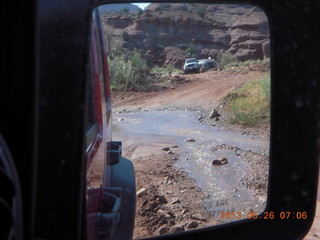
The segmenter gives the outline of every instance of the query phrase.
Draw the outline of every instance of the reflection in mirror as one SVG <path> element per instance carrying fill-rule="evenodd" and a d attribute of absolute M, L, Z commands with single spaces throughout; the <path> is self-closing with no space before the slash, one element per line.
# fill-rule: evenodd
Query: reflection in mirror
<path fill-rule="evenodd" d="M 122 141 L 122 156 L 131 160 L 134 165 L 137 191 L 134 238 L 143 238 L 201 228 L 256 217 L 266 208 L 269 161 L 270 96 L 270 54 L 269 27 L 267 17 L 261 9 L 250 5 L 171 3 L 141 4 L 107 4 L 99 7 L 104 35 L 104 43 L 107 49 L 113 113 L 113 140 Z"/>

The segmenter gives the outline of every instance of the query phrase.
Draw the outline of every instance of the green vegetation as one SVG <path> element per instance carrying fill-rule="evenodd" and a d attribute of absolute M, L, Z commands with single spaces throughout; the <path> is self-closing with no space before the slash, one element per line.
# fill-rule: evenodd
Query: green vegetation
<path fill-rule="evenodd" d="M 126 8 L 121 9 L 119 12 L 120 15 L 124 15 L 125 16 L 129 14 L 130 12 L 129 8 L 125 7 Z"/>
<path fill-rule="evenodd" d="M 128 41 L 129 39 L 129 35 L 125 30 L 122 34 L 122 38 L 124 41 Z"/>
<path fill-rule="evenodd" d="M 186 47 L 185 53 L 190 57 L 196 57 L 196 47 L 193 43 L 189 43 L 187 46 L 187 49 Z"/>
<path fill-rule="evenodd" d="M 258 60 L 253 60 L 241 61 L 237 61 L 229 63 L 223 67 L 226 68 L 224 69 L 235 67 L 243 67 L 252 65 L 257 64 L 270 64 L 270 58 L 266 58 L 268 59 Z"/>
<path fill-rule="evenodd" d="M 252 126 L 253 125 L 261 124 L 265 124 L 269 123 L 270 119 L 270 77 L 266 77 L 261 79 L 253 81 L 248 82 L 238 89 L 228 93 L 224 100 L 226 105 L 226 109 L 230 111 L 232 115 L 230 122 L 232 124 L 239 124 Z"/>
<path fill-rule="evenodd" d="M 146 68 L 146 63 L 141 57 L 140 53 L 136 53 L 130 56 L 123 54 L 121 55 L 117 55 L 112 58 L 108 56 L 109 71 L 111 83 L 111 89 L 123 90 L 132 89 L 139 90 L 141 86 L 144 79 L 144 71 Z"/>
<path fill-rule="evenodd" d="M 173 66 L 171 65 L 169 65 L 165 67 L 157 67 L 159 66 L 154 67 L 151 69 L 151 73 L 161 74 L 164 75 L 177 74 L 181 74 L 181 71 Z"/>
<path fill-rule="evenodd" d="M 232 63 L 238 62 L 237 58 L 230 53 L 228 52 L 224 52 L 226 53 L 219 54 L 217 57 L 217 65 L 218 69 L 222 69 L 229 64 Z"/>

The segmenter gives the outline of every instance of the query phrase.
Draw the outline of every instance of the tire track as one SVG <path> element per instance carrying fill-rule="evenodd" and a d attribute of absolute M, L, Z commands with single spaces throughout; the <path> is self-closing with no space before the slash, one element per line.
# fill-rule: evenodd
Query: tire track
<path fill-rule="evenodd" d="M 133 143 L 126 147 L 124 147 L 123 152 L 123 156 L 126 158 L 131 158 L 131 157 L 136 150 L 143 144 L 141 143 Z"/>

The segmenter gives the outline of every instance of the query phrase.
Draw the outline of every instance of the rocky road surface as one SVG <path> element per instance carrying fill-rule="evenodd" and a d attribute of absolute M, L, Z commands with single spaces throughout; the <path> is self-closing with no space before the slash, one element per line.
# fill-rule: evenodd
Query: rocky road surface
<path fill-rule="evenodd" d="M 172 76 L 172 82 L 161 87 L 162 91 L 147 92 L 112 92 L 113 106 L 113 139 L 123 141 L 123 155 L 132 160 L 135 167 L 137 182 L 137 205 L 136 224 L 134 238 L 141 238 L 195 229 L 237 220 L 223 217 L 223 212 L 241 211 L 241 218 L 246 218 L 249 211 L 263 211 L 266 199 L 268 168 L 269 126 L 260 126 L 254 129 L 235 127 L 227 124 L 222 102 L 225 95 L 230 91 L 248 81 L 258 79 L 268 74 L 267 68 L 253 69 L 249 67 L 241 70 L 230 69 L 226 71 L 215 71 L 198 74 Z M 223 166 L 213 166 L 211 162 L 215 159 L 219 159 L 220 155 L 227 156 L 229 163 Z M 221 115 L 220 119 L 209 118 L 213 109 L 217 110 Z"/>

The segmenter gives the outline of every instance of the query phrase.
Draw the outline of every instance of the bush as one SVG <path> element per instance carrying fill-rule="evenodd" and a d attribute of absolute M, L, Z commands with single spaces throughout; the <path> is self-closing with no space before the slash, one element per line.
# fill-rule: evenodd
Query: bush
<path fill-rule="evenodd" d="M 159 67 L 157 66 L 152 68 L 151 71 L 153 73 L 165 75 L 169 75 L 175 73 L 175 74 L 179 74 L 182 72 L 178 69 L 176 69 L 173 65 L 169 65 L 165 67 Z"/>
<path fill-rule="evenodd" d="M 122 34 L 122 38 L 124 41 L 128 41 L 129 39 L 129 35 L 125 30 Z"/>
<path fill-rule="evenodd" d="M 230 53 L 228 52 L 224 52 L 226 53 L 219 54 L 217 57 L 217 67 L 220 69 L 222 69 L 227 65 L 231 63 L 238 62 L 237 58 Z"/>
<path fill-rule="evenodd" d="M 144 71 L 146 67 L 146 64 L 139 53 L 135 53 L 133 56 L 121 55 L 116 56 L 112 58 L 108 57 L 110 79 L 112 88 L 116 88 L 120 90 L 126 90 L 132 88 L 138 90 L 140 87 L 143 80 Z"/>
<path fill-rule="evenodd" d="M 187 46 L 187 49 L 186 47 L 185 53 L 190 57 L 196 57 L 196 47 L 193 43 L 189 43 Z"/>
<path fill-rule="evenodd" d="M 256 125 L 256 124 L 269 123 L 270 119 L 270 77 L 266 77 L 261 79 L 245 83 L 242 87 L 237 90 L 231 92 L 224 98 L 226 105 L 227 109 L 231 112 L 232 116 L 230 120 L 230 124 Z"/>

